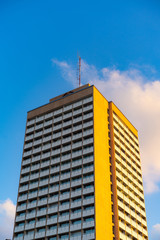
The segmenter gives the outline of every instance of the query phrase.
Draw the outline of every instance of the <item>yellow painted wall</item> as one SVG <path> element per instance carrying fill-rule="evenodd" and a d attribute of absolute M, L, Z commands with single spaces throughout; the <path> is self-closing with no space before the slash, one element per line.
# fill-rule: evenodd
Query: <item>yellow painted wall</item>
<path fill-rule="evenodd" d="M 93 93 L 94 115 L 94 153 L 95 175 L 95 210 L 96 240 L 113 240 L 112 225 L 112 219 L 111 198 L 110 174 L 109 152 L 108 125 L 108 121 L 107 112 L 108 104 L 107 100 L 103 97 L 95 87 L 93 87 Z"/>

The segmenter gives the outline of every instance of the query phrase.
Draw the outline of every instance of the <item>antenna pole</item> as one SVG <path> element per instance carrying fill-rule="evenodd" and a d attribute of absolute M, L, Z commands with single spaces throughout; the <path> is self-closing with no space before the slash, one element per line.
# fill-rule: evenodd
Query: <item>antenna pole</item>
<path fill-rule="evenodd" d="M 79 88 L 81 85 L 81 57 L 79 55 Z"/>

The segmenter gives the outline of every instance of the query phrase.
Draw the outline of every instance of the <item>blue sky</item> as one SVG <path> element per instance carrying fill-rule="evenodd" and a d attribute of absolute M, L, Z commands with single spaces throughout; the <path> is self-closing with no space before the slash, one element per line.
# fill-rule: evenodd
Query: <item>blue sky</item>
<path fill-rule="evenodd" d="M 73 88 L 74 76 L 76 85 L 76 74 L 74 75 L 77 66 L 77 50 L 84 61 L 84 66 L 93 78 L 92 80 L 85 71 L 84 81 L 92 81 L 97 73 L 106 67 L 111 73 L 114 68 L 119 74 L 120 79 L 127 75 L 129 80 L 141 81 L 144 83 L 139 87 L 152 89 L 151 97 L 158 87 L 152 88 L 153 83 L 159 82 L 160 76 L 160 5 L 159 1 L 153 0 L 132 0 L 128 1 L 124 0 L 104 1 L 81 1 L 21 0 L 0 0 L 0 101 L 1 107 L 0 130 L 0 148 L 1 152 L 0 167 L 0 215 L 2 210 L 2 206 L 8 198 L 15 204 L 17 195 L 25 126 L 27 111 L 44 104 L 51 98 Z M 158 187 L 153 191 L 147 192 L 145 197 L 149 234 L 151 239 L 160 239 L 158 235 L 160 220 L 160 209 L 159 202 L 160 198 L 159 185 L 160 172 L 156 172 L 156 182 Z M 69 65 L 68 70 L 62 68 L 62 61 Z M 5 216 L 3 208 L 3 216 L 0 216 L 0 224 Z M 69 69 L 73 74 L 71 80 L 68 73 Z M 131 72 L 134 68 L 134 77 Z M 158 232 L 150 234 L 155 230 Z M 101 86 L 98 81 L 97 86 Z M 160 155 L 157 154 L 157 160 Z M 128 77 L 132 75 L 132 79 Z"/>

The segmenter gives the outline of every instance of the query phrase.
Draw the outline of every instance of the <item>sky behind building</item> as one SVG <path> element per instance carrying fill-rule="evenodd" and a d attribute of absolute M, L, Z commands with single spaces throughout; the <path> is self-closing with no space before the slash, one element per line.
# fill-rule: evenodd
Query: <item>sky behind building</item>
<path fill-rule="evenodd" d="M 145 183 L 147 220 L 150 239 L 159 239 L 160 233 L 159 201 L 160 197 L 159 188 L 160 177 L 159 152 L 158 147 L 160 130 L 158 126 L 160 107 L 160 50 L 159 46 L 160 38 L 160 1 L 143 0 L 137 1 L 83 1 L 79 2 L 71 1 L 61 1 L 57 2 L 49 0 L 43 1 L 39 0 L 31 1 L 9 0 L 0 2 L 0 79 L 1 83 L 0 92 L 1 110 L 0 135 L 1 157 L 0 167 L 1 171 L 0 178 L 0 227 L 0 240 L 4 238 L 6 231 L 3 224 L 13 218 L 17 194 L 26 118 L 26 112 L 36 107 L 47 103 L 50 98 L 74 88 L 76 84 L 77 50 L 84 60 L 82 67 L 82 83 L 90 82 L 95 84 L 98 89 L 102 91 L 107 99 L 114 100 L 138 129 L 142 150 L 142 161 Z"/>

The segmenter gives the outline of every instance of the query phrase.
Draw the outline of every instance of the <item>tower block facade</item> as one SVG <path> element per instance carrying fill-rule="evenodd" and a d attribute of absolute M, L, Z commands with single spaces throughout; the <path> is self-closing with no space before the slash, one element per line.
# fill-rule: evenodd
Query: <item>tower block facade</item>
<path fill-rule="evenodd" d="M 49 240 L 58 240 L 62 239 L 69 240 L 140 240 L 148 239 L 142 177 L 140 157 L 139 153 L 138 134 L 135 128 L 112 102 L 108 102 L 100 92 L 93 86 L 88 84 L 51 99 L 49 103 L 45 105 L 28 112 L 21 169 L 13 237 L 14 240 L 30 240 L 34 239 Z"/>

